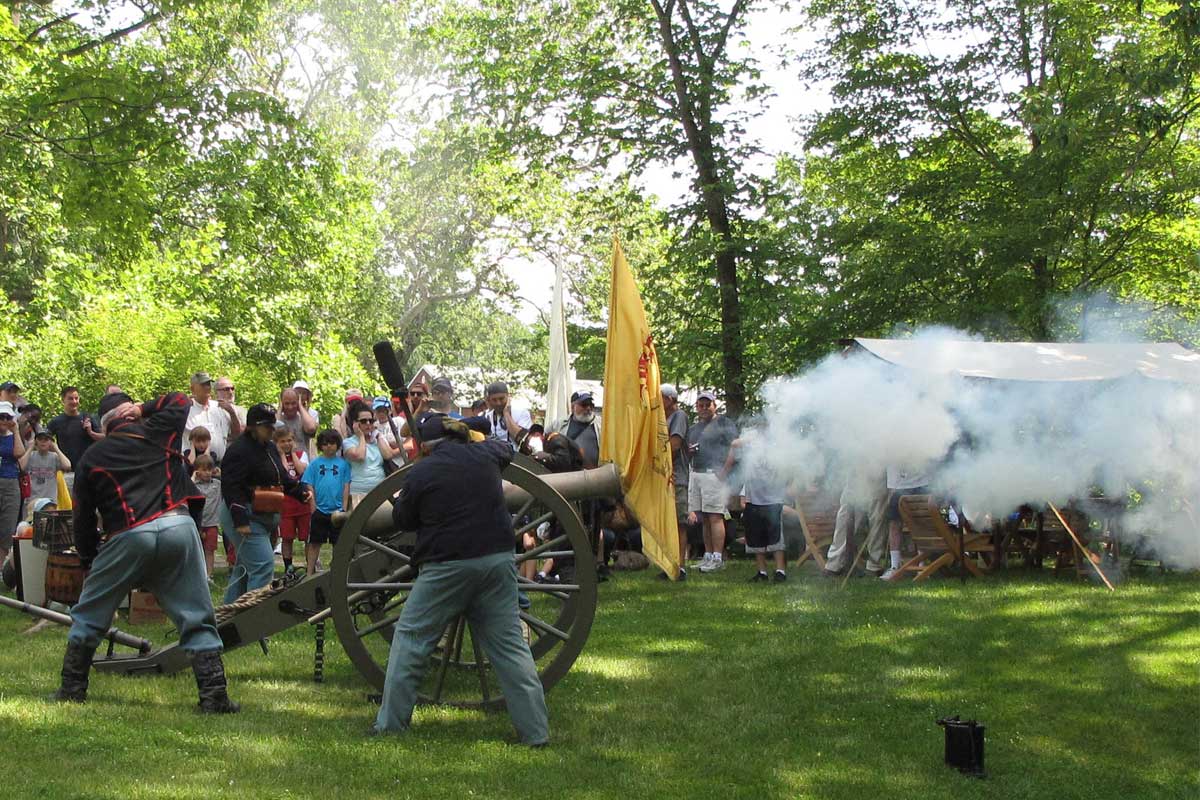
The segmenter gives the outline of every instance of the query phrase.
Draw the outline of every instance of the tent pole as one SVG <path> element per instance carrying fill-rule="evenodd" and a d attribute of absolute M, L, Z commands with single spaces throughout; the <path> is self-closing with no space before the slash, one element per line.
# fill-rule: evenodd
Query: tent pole
<path fill-rule="evenodd" d="M 1051 502 L 1046 502 L 1072 539 L 1079 551 L 1081 557 L 1085 559 L 1088 563 L 1098 575 L 1110 591 L 1115 591 L 1115 587 L 1096 563 L 1091 558 L 1091 554 L 1083 545 L 1081 541 L 1065 519 L 1057 507 Z"/>

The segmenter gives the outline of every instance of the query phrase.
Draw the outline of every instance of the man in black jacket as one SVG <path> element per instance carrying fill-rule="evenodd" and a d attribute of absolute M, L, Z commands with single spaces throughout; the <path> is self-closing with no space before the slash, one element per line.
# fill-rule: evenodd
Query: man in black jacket
<path fill-rule="evenodd" d="M 300 483 L 289 475 L 273 439 L 277 419 L 275 409 L 268 404 L 258 404 L 248 409 L 246 429 L 227 449 L 221 463 L 222 471 L 221 479 L 225 524 L 234 530 L 230 537 L 235 546 L 237 557 L 224 598 L 225 603 L 232 603 L 244 593 L 268 585 L 273 578 L 275 565 L 271 534 L 278 526 L 283 497 L 278 490 L 304 503 L 308 502 L 309 495 Z M 262 502 L 255 504 L 255 489 L 272 489 L 280 507 L 272 508 Z"/>
<path fill-rule="evenodd" d="M 228 697 L 221 655 L 222 643 L 217 630 L 195 518 L 205 502 L 189 477 L 180 447 L 190 400 L 181 393 L 172 393 L 138 406 L 125 393 L 113 393 L 100 401 L 101 428 L 107 435 L 87 450 L 76 466 L 73 524 L 76 548 L 85 566 L 91 565 L 78 602 L 72 609 L 73 620 L 56 700 L 85 702 L 92 657 L 122 598 L 135 586 L 151 590 L 178 630 L 180 646 L 192 655 L 202 712 L 233 713 L 239 709 Z M 104 524 L 104 542 L 96 524 L 97 513 Z"/>
<path fill-rule="evenodd" d="M 421 570 L 393 633 L 382 703 L 373 730 L 377 733 L 407 730 L 430 654 L 451 620 L 464 612 L 498 678 L 511 718 L 523 743 L 534 747 L 547 744 L 549 732 L 544 693 L 531 652 L 522 635 L 518 613 L 517 578 L 513 552 L 515 535 L 503 495 L 501 471 L 513 460 L 510 444 L 493 440 L 471 444 L 466 424 L 433 415 L 419 425 L 425 456 L 412 467 L 392 513 L 397 528 L 417 532 L 414 560 Z"/>

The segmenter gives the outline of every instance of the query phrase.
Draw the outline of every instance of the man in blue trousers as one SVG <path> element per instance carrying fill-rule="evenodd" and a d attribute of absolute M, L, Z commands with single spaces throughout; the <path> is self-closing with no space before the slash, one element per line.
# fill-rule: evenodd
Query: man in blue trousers
<path fill-rule="evenodd" d="M 62 685 L 52 698 L 59 701 L 85 702 L 93 656 L 122 598 L 135 586 L 151 591 L 177 628 L 180 646 L 192 656 L 201 712 L 234 713 L 240 708 L 229 699 L 221 654 L 222 648 L 208 587 L 203 553 L 195 521 L 205 501 L 191 480 L 180 448 L 190 402 L 186 395 L 176 392 L 139 405 L 119 392 L 108 395 L 100 402 L 101 428 L 106 435 L 87 450 L 75 467 L 73 524 L 76 548 L 85 566 L 91 565 L 78 602 L 70 611 L 73 619 L 62 670 Z M 103 525 L 103 537 L 97 527 L 97 514 Z"/>
<path fill-rule="evenodd" d="M 400 732 L 408 728 L 428 659 L 450 621 L 464 612 L 498 678 L 513 723 L 523 744 L 539 747 L 549 742 L 549 728 L 543 688 L 520 625 L 514 548 L 515 534 L 503 495 L 501 472 L 514 457 L 509 444 L 492 440 L 470 444 L 466 424 L 435 414 L 419 423 L 424 457 L 411 468 L 392 513 L 397 529 L 417 532 L 413 561 L 421 570 L 394 630 L 382 702 L 372 733 Z"/>

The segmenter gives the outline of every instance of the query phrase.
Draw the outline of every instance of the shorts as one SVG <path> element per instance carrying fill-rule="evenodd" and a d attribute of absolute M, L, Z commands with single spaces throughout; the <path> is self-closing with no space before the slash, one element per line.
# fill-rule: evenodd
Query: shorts
<path fill-rule="evenodd" d="M 747 503 L 743 512 L 742 519 L 745 529 L 746 553 L 761 553 L 781 551 L 785 549 L 785 542 L 782 533 L 782 504 L 758 505 Z"/>
<path fill-rule="evenodd" d="M 928 486 L 922 486 L 909 489 L 904 489 L 892 490 L 888 499 L 887 516 L 888 521 L 892 521 L 897 522 L 901 521 L 899 510 L 899 502 L 901 497 L 907 496 L 929 494 Z"/>
<path fill-rule="evenodd" d="M 337 545 L 339 532 L 332 524 L 331 515 L 317 511 L 313 511 L 311 517 L 311 525 L 308 535 L 308 543 L 318 545 L 328 543 Z"/>
<path fill-rule="evenodd" d="M 218 526 L 205 526 L 200 529 L 200 538 L 204 552 L 215 552 L 219 537 L 220 530 Z"/>
<path fill-rule="evenodd" d="M 674 486 L 675 508 L 678 525 L 686 525 L 689 512 L 688 507 L 688 494 L 689 488 L 687 484 L 677 484 Z"/>
<path fill-rule="evenodd" d="M 279 527 L 281 537 L 285 542 L 297 539 L 306 543 L 309 538 L 311 517 L 309 512 L 296 515 L 285 515 L 281 517 Z"/>
<path fill-rule="evenodd" d="M 728 492 L 724 483 L 715 473 L 691 471 L 689 479 L 688 494 L 688 511 L 693 512 L 699 512 L 713 514 L 725 514 L 728 497 Z"/>

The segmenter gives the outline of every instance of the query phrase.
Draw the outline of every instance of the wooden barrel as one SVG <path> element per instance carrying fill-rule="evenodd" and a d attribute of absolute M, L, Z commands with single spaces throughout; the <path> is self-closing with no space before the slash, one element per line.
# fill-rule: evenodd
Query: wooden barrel
<path fill-rule="evenodd" d="M 86 574 L 78 554 L 74 552 L 50 553 L 47 560 L 45 580 L 45 593 L 47 601 L 54 601 L 68 605 L 74 605 L 79 599 Z"/>

